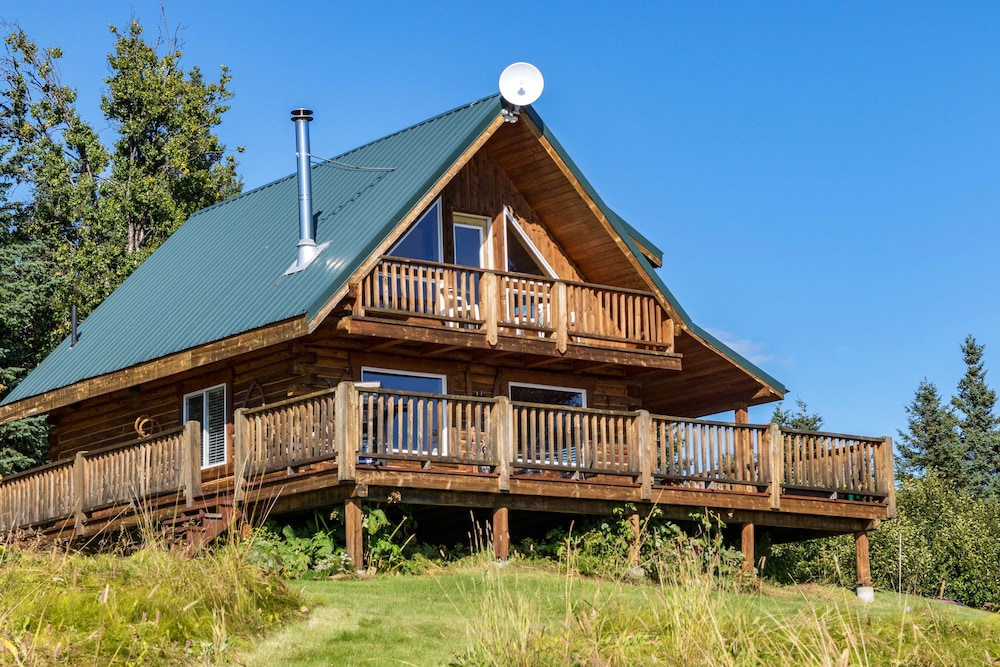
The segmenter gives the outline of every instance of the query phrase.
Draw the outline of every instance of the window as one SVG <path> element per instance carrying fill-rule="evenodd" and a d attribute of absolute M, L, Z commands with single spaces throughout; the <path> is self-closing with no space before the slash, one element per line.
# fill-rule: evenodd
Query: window
<path fill-rule="evenodd" d="M 490 264 L 488 260 L 488 236 L 489 218 L 456 213 L 453 217 L 454 255 L 454 264 L 461 266 L 480 268 L 488 268 Z"/>
<path fill-rule="evenodd" d="M 554 405 L 569 407 L 586 407 L 586 391 L 581 389 L 553 386 L 510 382 L 509 394 L 511 401 Z"/>
<path fill-rule="evenodd" d="M 202 428 L 202 469 L 224 464 L 226 460 L 226 385 L 220 385 L 198 392 L 187 394 L 184 398 L 184 422 L 198 421 Z"/>
<path fill-rule="evenodd" d="M 509 395 L 512 402 L 550 405 L 557 407 L 545 409 L 520 405 L 513 405 L 516 459 L 521 462 L 560 466 L 573 468 L 584 467 L 584 455 L 585 451 L 583 417 L 578 411 L 574 413 L 562 408 L 586 408 L 586 393 L 584 389 L 511 382 L 509 386 Z"/>
<path fill-rule="evenodd" d="M 505 226 L 506 230 L 505 239 L 507 270 L 513 272 L 555 278 L 556 274 L 509 211 L 505 211 Z"/>
<path fill-rule="evenodd" d="M 448 452 L 445 431 L 447 417 L 446 402 L 437 398 L 388 396 L 375 413 L 363 415 L 363 436 L 362 451 L 370 453 L 399 453 L 416 455 L 430 453 L 444 455 Z M 361 379 L 364 383 L 379 382 L 382 389 L 413 393 L 421 393 L 442 395 L 446 393 L 446 376 L 442 375 L 363 367 Z M 362 405 L 374 405 L 362 397 Z"/>
<path fill-rule="evenodd" d="M 442 262 L 441 221 L 441 207 L 439 199 L 427 211 L 389 252 L 389 256 L 427 261 Z"/>

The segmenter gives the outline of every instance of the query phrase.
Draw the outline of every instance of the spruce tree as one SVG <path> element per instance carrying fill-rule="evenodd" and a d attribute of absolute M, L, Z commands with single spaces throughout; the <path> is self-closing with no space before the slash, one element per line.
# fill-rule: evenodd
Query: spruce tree
<path fill-rule="evenodd" d="M 936 386 L 925 378 L 919 384 L 912 403 L 906 407 L 907 417 L 907 431 L 899 431 L 900 440 L 898 444 L 899 455 L 896 459 L 898 471 L 901 476 L 933 475 L 959 486 L 965 486 L 967 457 L 957 430 L 958 422 L 954 412 L 942 402 Z"/>
<path fill-rule="evenodd" d="M 1000 422 L 993 411 L 997 395 L 986 383 L 983 359 L 984 346 L 977 344 L 975 339 L 970 333 L 961 347 L 967 371 L 959 383 L 957 395 L 952 399 L 952 405 L 958 412 L 962 446 L 966 456 L 966 479 L 968 488 L 975 493 L 1000 493 L 1000 480 L 996 479 L 1000 467 Z"/>

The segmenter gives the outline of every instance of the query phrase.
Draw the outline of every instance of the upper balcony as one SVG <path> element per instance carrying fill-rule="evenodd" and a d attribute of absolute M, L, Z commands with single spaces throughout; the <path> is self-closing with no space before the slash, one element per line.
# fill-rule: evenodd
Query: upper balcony
<path fill-rule="evenodd" d="M 657 368 L 680 370 L 681 359 L 674 349 L 674 322 L 655 293 L 530 275 L 386 256 L 380 258 L 370 273 L 352 287 L 354 305 L 351 318 L 340 325 L 351 333 L 524 353 Z"/>

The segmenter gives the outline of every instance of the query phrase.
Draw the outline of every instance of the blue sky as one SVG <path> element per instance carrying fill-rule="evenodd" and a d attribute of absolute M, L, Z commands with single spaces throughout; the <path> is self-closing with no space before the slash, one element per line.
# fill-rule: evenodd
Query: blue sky
<path fill-rule="evenodd" d="M 222 63 L 231 68 L 236 96 L 219 132 L 229 147 L 245 146 L 239 161 L 247 189 L 294 172 L 294 134 L 288 111 L 301 105 L 315 110 L 311 147 L 319 157 L 333 155 L 495 91 L 498 73 L 510 62 L 527 60 L 541 68 L 547 85 L 535 108 L 608 204 L 665 251 L 663 278 L 693 319 L 757 363 L 824 416 L 830 431 L 896 436 L 920 378 L 928 377 L 949 397 L 964 370 L 958 347 L 969 332 L 985 345 L 989 380 L 1000 378 L 1000 85 L 1000 3 L 992 2 L 615 2 L 505 3 L 501 2 L 241 3 L 166 0 L 167 23 L 180 29 L 185 64 L 214 75 Z M 106 27 L 126 24 L 134 11 L 153 40 L 161 21 L 158 1 L 81 3 L 55 0 L 0 9 L 0 18 L 18 22 L 39 44 L 64 48 L 63 80 L 80 91 L 79 109 L 101 128 L 99 99 L 113 41 Z M 750 412 L 754 422 L 766 422 L 772 410 L 763 406 Z"/>

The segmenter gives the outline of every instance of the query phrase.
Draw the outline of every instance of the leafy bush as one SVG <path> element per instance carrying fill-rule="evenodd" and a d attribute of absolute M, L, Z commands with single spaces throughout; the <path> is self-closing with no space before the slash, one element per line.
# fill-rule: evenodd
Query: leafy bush
<path fill-rule="evenodd" d="M 897 492 L 898 516 L 870 534 L 870 552 L 873 583 L 880 588 L 933 597 L 942 596 L 976 607 L 994 607 L 1000 603 L 1000 500 L 958 491 L 950 484 L 936 477 L 906 479 Z M 852 587 L 856 583 L 853 537 L 846 535 L 840 537 L 774 546 L 766 560 L 765 575 L 780 582 L 820 582 Z"/>

